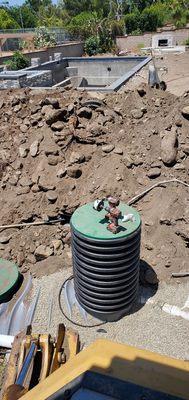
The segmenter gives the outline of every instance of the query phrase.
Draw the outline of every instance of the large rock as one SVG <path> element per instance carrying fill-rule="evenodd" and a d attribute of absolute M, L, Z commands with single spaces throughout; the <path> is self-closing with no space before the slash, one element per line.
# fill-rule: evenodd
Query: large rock
<path fill-rule="evenodd" d="M 60 108 L 59 101 L 55 98 L 46 98 L 42 100 L 40 104 L 42 105 L 40 106 L 51 105 L 54 109 L 58 109 Z"/>
<path fill-rule="evenodd" d="M 51 190 L 55 190 L 56 188 L 56 186 L 50 183 L 46 177 L 45 176 L 41 176 L 39 179 L 38 185 L 40 189 L 46 192 L 47 191 Z"/>
<path fill-rule="evenodd" d="M 41 245 L 37 247 L 35 251 L 35 256 L 37 261 L 39 261 L 45 259 L 54 254 L 54 252 L 52 248 L 48 246 L 42 245 Z"/>
<path fill-rule="evenodd" d="M 143 111 L 140 109 L 135 109 L 131 111 L 131 114 L 133 118 L 138 119 L 142 118 L 143 116 Z"/>
<path fill-rule="evenodd" d="M 48 191 L 46 194 L 46 196 L 49 202 L 51 203 L 55 203 L 58 197 L 57 193 L 54 191 Z"/>
<path fill-rule="evenodd" d="M 0 236 L 0 242 L 1 244 L 5 244 L 9 242 L 12 236 L 10 234 L 9 236 L 3 235 L 4 236 Z"/>
<path fill-rule="evenodd" d="M 64 129 L 64 123 L 62 121 L 58 121 L 56 122 L 51 125 L 51 129 L 54 131 L 62 131 L 63 127 Z"/>
<path fill-rule="evenodd" d="M 114 150 L 115 146 L 112 144 L 108 144 L 110 145 L 106 145 L 102 146 L 102 151 L 105 153 L 109 153 Z"/>
<path fill-rule="evenodd" d="M 25 176 L 26 177 L 22 177 L 19 182 L 21 186 L 25 187 L 29 187 L 32 186 L 33 183 L 32 182 L 30 178 Z"/>
<path fill-rule="evenodd" d="M 58 121 L 66 121 L 67 111 L 67 109 L 62 109 L 58 110 L 52 110 L 48 112 L 50 113 L 46 114 L 46 123 L 51 126 L 54 123 Z"/>
<path fill-rule="evenodd" d="M 160 176 L 161 174 L 161 170 L 158 168 L 152 168 L 148 171 L 147 175 L 150 179 L 154 179 Z"/>
<path fill-rule="evenodd" d="M 166 132 L 166 133 L 161 142 L 161 157 L 164 164 L 169 166 L 173 165 L 176 161 L 178 150 L 178 145 L 177 130 L 175 129 L 170 130 L 172 131 Z"/>

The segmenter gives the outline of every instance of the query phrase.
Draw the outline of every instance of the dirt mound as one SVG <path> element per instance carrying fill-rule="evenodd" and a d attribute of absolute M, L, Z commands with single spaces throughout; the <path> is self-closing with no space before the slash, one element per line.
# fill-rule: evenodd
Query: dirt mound
<path fill-rule="evenodd" d="M 157 181 L 175 178 L 189 182 L 189 122 L 186 114 L 182 115 L 182 109 L 189 105 L 189 95 L 177 98 L 166 92 L 162 92 L 144 87 L 139 90 L 103 95 L 60 89 L 54 91 L 24 90 L 1 92 L 0 116 L 1 128 L 0 168 L 1 190 L 0 211 L 1 225 L 56 219 L 64 214 L 71 214 L 79 205 L 108 194 L 117 195 L 125 202 Z M 189 242 L 189 232 L 187 226 L 189 219 L 189 210 L 188 206 L 189 196 L 187 187 L 177 184 L 173 184 L 166 187 L 157 188 L 135 204 L 143 219 L 142 258 L 156 270 L 159 279 L 168 279 L 173 271 L 186 270 Z M 29 269 L 36 275 L 50 273 L 61 267 L 71 265 L 69 242 L 69 225 L 52 225 L 5 229 L 0 231 L 0 256 L 17 262 L 23 272 Z M 92 95 L 96 101 L 91 103 Z"/>

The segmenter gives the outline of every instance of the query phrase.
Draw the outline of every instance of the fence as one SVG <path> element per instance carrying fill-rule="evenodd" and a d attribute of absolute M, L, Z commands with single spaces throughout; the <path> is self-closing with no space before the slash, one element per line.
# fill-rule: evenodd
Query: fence
<path fill-rule="evenodd" d="M 22 34 L 27 34 L 31 33 L 35 34 L 36 30 L 36 28 L 28 28 L 20 29 L 12 29 L 0 30 L 0 34 L 5 36 L 5 40 L 1 48 L 1 51 L 7 52 L 12 51 L 14 51 L 22 48 L 23 40 L 21 36 L 19 39 L 19 33 L 22 37 Z M 48 28 L 48 30 L 55 38 L 55 40 L 58 45 L 61 44 L 66 43 L 70 41 L 78 39 L 72 36 L 65 30 L 61 28 Z M 17 37 L 13 38 L 14 33 Z M 7 37 L 6 39 L 6 35 L 9 36 L 11 35 L 12 37 Z"/>

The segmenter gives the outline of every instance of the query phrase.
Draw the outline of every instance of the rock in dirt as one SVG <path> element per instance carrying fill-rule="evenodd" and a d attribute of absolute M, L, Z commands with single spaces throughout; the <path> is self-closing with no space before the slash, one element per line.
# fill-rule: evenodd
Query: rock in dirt
<path fill-rule="evenodd" d="M 58 170 L 56 174 L 58 178 L 63 178 L 66 174 L 67 171 L 66 168 L 62 168 L 58 169 Z"/>
<path fill-rule="evenodd" d="M 17 195 L 24 195 L 30 192 L 30 187 L 28 186 L 24 186 L 26 187 L 19 187 L 17 190 Z"/>
<path fill-rule="evenodd" d="M 54 123 L 58 121 L 64 121 L 66 118 L 67 114 L 67 110 L 65 107 L 64 109 L 56 110 L 51 110 L 46 117 L 46 123 L 51 126 Z"/>
<path fill-rule="evenodd" d="M 27 155 L 29 151 L 29 149 L 25 147 L 20 146 L 19 149 L 19 153 L 20 157 L 24 158 L 28 156 Z"/>
<path fill-rule="evenodd" d="M 32 157 L 36 157 L 36 156 L 38 152 L 39 145 L 39 141 L 37 140 L 36 140 L 31 144 L 30 149 L 30 153 Z"/>
<path fill-rule="evenodd" d="M 52 239 L 52 244 L 54 248 L 54 250 L 56 250 L 60 249 L 61 246 L 62 248 L 62 241 L 58 239 L 54 239 L 53 241 Z"/>
<path fill-rule="evenodd" d="M 119 155 L 123 155 L 123 149 L 120 147 L 115 147 L 114 152 L 113 150 L 114 153 Z"/>
<path fill-rule="evenodd" d="M 47 116 L 52 112 L 53 108 L 51 105 L 44 105 L 41 110 L 41 114 Z"/>
<path fill-rule="evenodd" d="M 85 161 L 85 157 L 84 155 L 77 152 L 73 151 L 70 156 L 69 164 L 71 165 L 77 163 L 81 163 Z"/>
<path fill-rule="evenodd" d="M 0 242 L 1 244 L 5 244 L 9 242 L 11 238 L 10 234 L 9 236 L 7 236 L 3 235 L 5 236 L 0 236 Z"/>
<path fill-rule="evenodd" d="M 56 189 L 55 185 L 53 185 L 50 183 L 48 181 L 45 177 L 46 176 L 43 176 L 39 178 L 39 182 L 38 185 L 40 189 L 46 191 L 50 190 L 54 190 Z"/>
<path fill-rule="evenodd" d="M 32 182 L 30 178 L 28 177 L 23 177 L 19 180 L 19 184 L 24 187 L 28 187 L 32 186 L 33 183 Z"/>
<path fill-rule="evenodd" d="M 187 145 L 183 145 L 182 148 L 183 152 L 187 155 L 189 155 L 189 144 L 185 144 Z"/>
<path fill-rule="evenodd" d="M 139 109 L 135 109 L 131 111 L 131 116 L 135 119 L 141 119 L 143 117 L 143 113 L 142 110 Z"/>
<path fill-rule="evenodd" d="M 187 119 L 189 119 L 189 105 L 187 106 L 185 106 L 182 110 L 182 115 Z"/>
<path fill-rule="evenodd" d="M 82 174 L 82 170 L 76 167 L 68 167 L 67 170 L 67 175 L 72 178 L 79 178 Z"/>
<path fill-rule="evenodd" d="M 54 166 L 56 166 L 58 163 L 58 157 L 51 155 L 49 156 L 48 157 L 48 164 Z"/>
<path fill-rule="evenodd" d="M 15 175 L 9 178 L 9 184 L 12 186 L 16 186 L 18 182 L 18 178 L 19 180 L 18 176 Z"/>
<path fill-rule="evenodd" d="M 108 145 L 106 145 L 102 146 L 102 151 L 105 153 L 109 153 L 114 150 L 115 146 L 112 144 Z"/>
<path fill-rule="evenodd" d="M 150 179 L 154 179 L 160 176 L 161 174 L 161 170 L 158 168 L 152 168 L 148 171 L 147 175 Z"/>
<path fill-rule="evenodd" d="M 62 129 L 63 129 L 65 124 L 61 121 L 58 121 L 56 122 L 51 125 L 51 129 L 54 131 L 62 131 Z"/>
<path fill-rule="evenodd" d="M 57 193 L 53 191 L 48 191 L 46 194 L 46 196 L 49 202 L 51 203 L 55 203 L 58 197 Z"/>
<path fill-rule="evenodd" d="M 53 255 L 54 252 L 52 248 L 48 246 L 42 245 L 41 245 L 37 247 L 34 254 L 35 254 L 36 260 L 38 261 L 48 258 L 48 257 Z"/>
<path fill-rule="evenodd" d="M 75 108 L 74 104 L 72 103 L 71 102 L 68 106 L 67 110 L 69 114 L 72 114 L 74 112 Z"/>
<path fill-rule="evenodd" d="M 22 133 L 26 133 L 28 131 L 28 127 L 26 125 L 22 124 L 20 127 L 20 129 Z"/>
<path fill-rule="evenodd" d="M 176 162 L 177 155 L 178 151 L 178 140 L 177 133 L 176 129 L 172 130 L 168 132 L 167 131 L 161 142 L 161 157 L 164 164 L 170 166 Z"/>
<path fill-rule="evenodd" d="M 86 107 L 82 107 L 82 109 L 81 107 L 77 113 L 78 117 L 83 118 L 90 119 L 92 117 L 92 113 L 91 109 Z"/>
<path fill-rule="evenodd" d="M 59 101 L 55 98 L 47 98 L 43 100 L 40 103 L 41 106 L 50 105 L 55 109 L 59 109 L 60 107 Z"/>
<path fill-rule="evenodd" d="M 185 224 L 182 228 L 178 229 L 177 229 L 175 233 L 183 239 L 185 243 L 186 247 L 188 247 L 189 245 L 189 227 L 186 225 Z"/>

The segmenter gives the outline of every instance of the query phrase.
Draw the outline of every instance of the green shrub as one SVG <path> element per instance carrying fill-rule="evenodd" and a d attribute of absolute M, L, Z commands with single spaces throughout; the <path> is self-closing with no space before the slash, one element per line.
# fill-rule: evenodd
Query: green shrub
<path fill-rule="evenodd" d="M 37 49 L 38 48 L 48 47 L 56 45 L 55 35 L 50 31 L 49 30 L 48 28 L 44 27 L 39 27 L 35 29 L 34 45 Z"/>
<path fill-rule="evenodd" d="M 137 11 L 126 15 L 125 18 L 125 24 L 126 32 L 127 34 L 131 34 L 132 32 L 137 30 L 140 29 L 140 13 Z"/>
<path fill-rule="evenodd" d="M 137 35 L 135 36 L 140 35 L 142 34 L 142 32 L 139 28 L 131 32 L 132 35 Z"/>
<path fill-rule="evenodd" d="M 11 70 L 18 70 L 23 69 L 29 66 L 29 61 L 26 56 L 25 56 L 19 51 L 15 51 L 11 59 L 7 61 L 4 63 L 10 71 Z"/>
<path fill-rule="evenodd" d="M 125 35 L 124 34 L 125 32 L 124 19 L 122 19 L 118 21 L 116 20 L 110 20 L 109 26 L 110 25 L 111 36 L 114 41 L 118 35 L 119 36 Z"/>
<path fill-rule="evenodd" d="M 156 31 L 157 28 L 163 26 L 163 25 L 170 17 L 170 12 L 168 6 L 159 2 L 157 2 L 148 7 L 145 8 L 140 14 L 138 10 L 126 15 L 125 18 L 126 33 L 131 34 L 139 34 L 146 31 Z"/>
<path fill-rule="evenodd" d="M 90 56 L 96 55 L 96 54 L 100 52 L 99 43 L 99 38 L 96 36 L 92 36 L 88 38 L 85 42 L 85 52 Z"/>
<path fill-rule="evenodd" d="M 79 14 L 71 19 L 70 23 L 66 26 L 66 28 L 70 34 L 74 37 L 79 38 L 83 40 L 85 40 L 91 36 L 95 36 L 97 34 L 98 30 L 98 25 L 100 21 L 96 13 L 97 12 L 81 12 L 83 13 Z"/>
<path fill-rule="evenodd" d="M 189 38 L 185 41 L 185 45 L 189 46 Z"/>
<path fill-rule="evenodd" d="M 140 28 L 142 32 L 148 31 L 152 31 L 152 32 L 156 31 L 156 30 L 158 26 L 158 17 L 157 13 L 153 10 L 149 9 L 151 8 L 147 8 L 145 9 L 144 9 L 141 15 L 139 27 Z"/>

